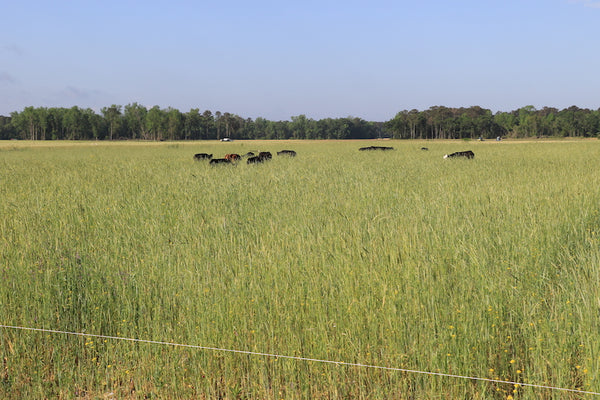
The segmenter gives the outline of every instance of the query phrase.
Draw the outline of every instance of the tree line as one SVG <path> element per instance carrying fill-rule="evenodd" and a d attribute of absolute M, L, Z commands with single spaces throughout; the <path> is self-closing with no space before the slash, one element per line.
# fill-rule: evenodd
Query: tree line
<path fill-rule="evenodd" d="M 312 120 L 303 115 L 291 117 L 291 121 L 270 121 L 259 117 L 254 120 L 226 112 L 212 112 L 208 110 L 201 112 L 197 108 L 184 113 L 170 107 L 165 109 L 155 106 L 149 109 L 136 103 L 132 103 L 125 106 L 115 105 L 101 109 L 101 114 L 97 114 L 91 108 L 83 109 L 76 106 L 69 108 L 26 107 L 23 111 L 11 113 L 10 117 L 0 117 L 0 139 L 53 140 L 75 140 L 79 139 L 92 140 L 211 140 L 224 138 L 239 139 L 366 139 L 380 137 L 383 133 L 383 123 L 370 122 L 354 117 L 332 119 Z"/>
<path fill-rule="evenodd" d="M 383 122 L 373 122 L 354 117 L 315 120 L 302 115 L 294 116 L 288 121 L 271 121 L 260 117 L 255 119 L 245 118 L 226 112 L 201 111 L 196 108 L 184 113 L 170 107 L 163 109 L 157 106 L 147 108 L 137 103 L 132 103 L 124 106 L 116 105 L 102 108 L 100 115 L 91 109 L 74 106 L 69 108 L 26 107 L 22 112 L 13 112 L 8 116 L 0 116 L 0 139 L 57 140 L 213 140 L 227 137 L 233 139 L 368 139 L 383 138 L 408 139 L 448 139 L 551 136 L 556 137 L 600 137 L 600 110 L 583 109 L 575 106 L 560 110 L 548 106 L 538 110 L 531 105 L 509 112 L 498 112 L 493 114 L 491 110 L 475 106 L 467 108 L 452 108 L 437 106 L 421 111 L 415 109 L 398 112 L 391 120 Z"/>
<path fill-rule="evenodd" d="M 510 112 L 498 112 L 494 114 L 489 110 L 476 106 L 465 108 L 450 108 L 442 106 L 436 106 L 424 111 L 412 110 L 405 110 L 400 112 L 391 120 L 385 123 L 386 129 L 392 133 L 394 138 L 411 139 L 453 139 L 510 137 L 515 138 L 538 137 L 600 137 L 600 109 L 596 110 L 584 109 L 574 106 L 560 110 L 550 107 L 544 107 L 539 111 L 533 106 L 526 106 Z"/>

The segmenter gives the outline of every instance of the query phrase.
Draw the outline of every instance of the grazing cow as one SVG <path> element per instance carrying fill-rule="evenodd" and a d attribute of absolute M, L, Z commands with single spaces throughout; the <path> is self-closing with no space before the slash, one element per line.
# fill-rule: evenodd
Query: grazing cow
<path fill-rule="evenodd" d="M 224 158 L 233 162 L 241 159 L 241 156 L 237 154 L 226 154 Z"/>
<path fill-rule="evenodd" d="M 222 164 L 232 164 L 231 160 L 224 158 L 220 158 L 216 159 L 211 159 L 210 162 L 211 165 Z"/>
<path fill-rule="evenodd" d="M 373 150 L 380 150 L 384 151 L 387 150 L 391 150 L 395 149 L 393 147 L 377 146 L 367 146 L 369 147 L 365 147 L 359 148 L 359 151 L 363 151 L 368 150 L 368 151 Z"/>
<path fill-rule="evenodd" d="M 244 157 L 252 157 L 256 155 L 252 152 L 248 152 L 245 154 L 241 156 Z"/>
<path fill-rule="evenodd" d="M 474 154 L 473 152 L 469 150 L 470 151 L 465 151 L 457 152 L 449 154 L 444 155 L 443 159 L 450 158 L 461 157 L 465 157 L 468 159 L 473 159 L 475 155 Z"/>
<path fill-rule="evenodd" d="M 213 154 L 202 153 L 198 153 L 194 155 L 194 159 L 197 161 L 207 159 L 211 160 L 210 159 L 212 158 Z"/>
<path fill-rule="evenodd" d="M 252 156 L 247 159 L 247 164 L 253 164 L 260 163 L 264 162 L 264 159 L 258 156 Z"/>
<path fill-rule="evenodd" d="M 260 152 L 258 156 L 255 156 L 248 158 L 247 163 L 248 164 L 262 163 L 265 161 L 272 159 L 272 154 L 269 152 Z"/>
<path fill-rule="evenodd" d="M 258 158 L 259 156 L 265 160 L 272 159 L 272 154 L 269 152 L 259 152 Z"/>
<path fill-rule="evenodd" d="M 295 151 L 291 150 L 284 150 L 277 152 L 277 154 L 278 156 L 285 155 L 292 157 L 295 157 L 297 153 Z"/>
<path fill-rule="evenodd" d="M 421 150 L 426 151 L 430 150 L 426 147 L 421 147 Z"/>

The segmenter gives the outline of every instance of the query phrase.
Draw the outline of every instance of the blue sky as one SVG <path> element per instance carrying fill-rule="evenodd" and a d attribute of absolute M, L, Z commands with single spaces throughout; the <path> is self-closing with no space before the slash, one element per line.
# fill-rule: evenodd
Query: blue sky
<path fill-rule="evenodd" d="M 0 116 L 27 107 L 89 107 L 99 112 L 104 105 L 137 103 L 147 106 L 174 107 L 185 113 L 192 108 L 233 113 L 246 118 L 263 117 L 272 120 L 287 120 L 301 114 L 314 119 L 354 116 L 373 121 L 387 121 L 404 108 L 424 110 L 432 106 L 465 107 L 477 105 L 496 111 L 510 111 L 528 105 L 564 108 L 574 105 L 595 109 L 600 107 L 600 0 L 532 0 L 390 1 L 386 0 L 220 1 L 41 1 L 1 1 L 2 19 L 0 26 Z"/>

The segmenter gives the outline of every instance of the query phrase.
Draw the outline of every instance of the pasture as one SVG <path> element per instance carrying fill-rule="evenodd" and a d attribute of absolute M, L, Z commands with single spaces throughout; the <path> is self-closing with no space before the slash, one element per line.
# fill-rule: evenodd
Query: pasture
<path fill-rule="evenodd" d="M 387 399 L 562 399 L 594 397 L 579 393 L 496 382 L 509 381 L 595 392 L 600 392 L 600 212 L 600 140 L 543 142 L 385 141 L 394 151 L 360 153 L 357 148 L 382 143 L 375 141 L 261 141 L 161 143 L 43 142 L 0 142 L 0 324 L 105 335 L 484 378 L 494 381 L 473 380 L 337 364 L 0 327 L 0 398 L 66 398 Z M 271 151 L 274 158 L 262 164 L 214 165 L 193 159 L 194 153 L 243 154 L 249 151 Z M 472 149 L 475 159 L 443 159 L 443 154 Z M 295 158 L 276 156 L 283 148 L 297 151 Z"/>

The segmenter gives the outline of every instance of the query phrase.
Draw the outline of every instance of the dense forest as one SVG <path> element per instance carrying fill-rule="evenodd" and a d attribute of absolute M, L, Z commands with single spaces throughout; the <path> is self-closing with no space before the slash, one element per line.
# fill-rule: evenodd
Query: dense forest
<path fill-rule="evenodd" d="M 489 110 L 476 106 L 465 108 L 431 107 L 425 111 L 413 110 L 402 110 L 390 121 L 372 122 L 354 117 L 315 120 L 302 115 L 294 116 L 288 121 L 271 121 L 260 117 L 253 120 L 233 114 L 192 109 L 184 113 L 170 107 L 165 109 L 155 106 L 149 109 L 136 103 L 123 106 L 117 105 L 102 108 L 101 115 L 89 108 L 83 109 L 78 107 L 64 108 L 26 107 L 22 112 L 12 112 L 10 116 L 0 116 L 0 139 L 53 140 L 123 140 L 128 139 L 151 140 L 205 140 L 226 138 L 237 139 L 365 139 L 384 138 L 407 139 L 449 139 L 515 137 L 600 137 L 600 110 L 582 109 L 576 106 L 560 110 L 548 106 L 538 110 L 532 106 L 526 106 L 514 111 L 493 113 Z"/>

